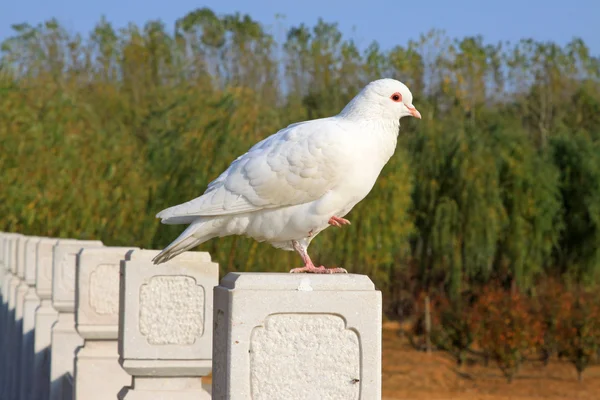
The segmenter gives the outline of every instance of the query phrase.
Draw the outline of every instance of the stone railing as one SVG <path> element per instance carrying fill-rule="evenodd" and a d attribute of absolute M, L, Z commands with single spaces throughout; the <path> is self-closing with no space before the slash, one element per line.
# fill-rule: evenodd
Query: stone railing
<path fill-rule="evenodd" d="M 219 281 L 219 268 L 205 252 L 187 252 L 163 264 L 153 266 L 151 259 L 159 252 L 134 248 L 104 246 L 103 242 L 35 237 L 12 233 L 0 233 L 0 399 L 5 400 L 169 400 L 216 399 L 220 400 L 381 399 L 381 295 L 368 277 L 360 275 L 319 275 L 268 273 L 229 273 Z"/>

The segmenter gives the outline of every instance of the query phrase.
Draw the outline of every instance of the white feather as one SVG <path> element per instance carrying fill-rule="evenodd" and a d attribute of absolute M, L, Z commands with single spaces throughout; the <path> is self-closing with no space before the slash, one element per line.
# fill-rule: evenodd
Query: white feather
<path fill-rule="evenodd" d="M 292 251 L 292 239 L 300 242 L 305 248 L 318 233 L 327 227 L 331 216 L 343 217 L 370 192 L 380 172 L 395 150 L 400 118 L 407 115 L 412 104 L 412 95 L 406 86 L 397 81 L 384 79 L 373 82 L 364 89 L 337 116 L 292 124 L 258 143 L 232 163 L 219 177 L 209 184 L 203 195 L 185 203 L 161 211 L 157 216 L 164 224 L 191 223 L 189 227 L 155 259 L 156 263 L 163 262 L 211 238 L 232 235 L 247 235 L 259 241 L 266 241 L 279 248 Z M 389 96 L 396 92 L 402 93 L 402 97 L 410 99 L 408 104 L 393 102 Z"/>

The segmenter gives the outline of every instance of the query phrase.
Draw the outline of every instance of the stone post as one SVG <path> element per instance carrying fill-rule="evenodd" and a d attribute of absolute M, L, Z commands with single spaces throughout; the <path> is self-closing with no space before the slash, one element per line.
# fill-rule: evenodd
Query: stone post
<path fill-rule="evenodd" d="M 49 384 L 51 344 L 51 331 L 53 324 L 57 321 L 58 313 L 54 309 L 51 302 L 52 284 L 52 264 L 53 248 L 57 243 L 68 242 L 75 242 L 75 240 L 44 238 L 37 244 L 36 269 L 36 284 L 35 288 L 37 296 L 40 300 L 40 304 L 35 313 L 34 348 L 34 357 L 32 375 L 33 379 L 32 400 L 48 400 L 49 396 Z"/>
<path fill-rule="evenodd" d="M 3 285 L 6 274 L 7 276 L 5 257 L 5 251 L 4 249 L 7 236 L 8 237 L 6 233 L 2 232 L 0 234 L 0 305 L 4 304 L 3 300 L 5 296 L 5 293 L 3 293 Z M 0 307 L 0 333 L 2 333 L 3 321 L 3 315 L 4 309 Z M 0 346 L 2 342 L 2 337 L 0 337 Z"/>
<path fill-rule="evenodd" d="M 76 277 L 75 326 L 85 344 L 77 350 L 75 362 L 75 399 L 98 400 L 115 399 L 120 390 L 131 383 L 131 377 L 120 367 L 118 351 L 118 327 L 120 262 L 132 248 L 116 247 L 102 247 L 82 249 L 78 255 Z"/>
<path fill-rule="evenodd" d="M 11 394 L 10 398 L 19 399 L 22 376 L 21 374 L 22 362 L 23 331 L 23 312 L 25 297 L 29 287 L 25 281 L 25 269 L 26 247 L 28 241 L 32 239 L 36 239 L 36 237 L 22 236 L 17 239 L 17 276 L 19 279 L 19 283 L 15 291 L 15 323 L 12 344 L 11 343 L 12 351 L 11 355 L 12 362 L 11 371 L 12 377 Z"/>
<path fill-rule="evenodd" d="M 1 349 L 3 336 L 2 338 L 3 329 L 4 305 L 4 300 L 5 295 L 2 290 L 3 290 L 3 284 L 5 277 L 7 273 L 5 266 L 4 253 L 4 245 L 6 237 L 6 233 L 2 232 L 0 234 L 0 351 Z M 2 357 L 0 354 L 0 361 Z"/>
<path fill-rule="evenodd" d="M 50 400 L 62 400 L 66 398 L 65 390 L 71 391 L 74 365 L 75 351 L 83 344 L 83 340 L 75 329 L 75 277 L 77 253 L 83 248 L 104 246 L 101 241 L 78 241 L 74 243 L 59 243 L 55 245 L 53 254 L 52 283 L 52 306 L 58 313 L 58 320 L 52 327 L 51 344 L 52 348 L 50 360 Z"/>
<path fill-rule="evenodd" d="M 264 273 L 230 273 L 222 279 L 220 284 L 214 291 L 214 332 L 212 398 L 216 400 L 249 399 L 258 400 L 287 399 L 358 399 L 381 400 L 381 332 L 382 312 L 381 293 L 367 276 L 350 274 L 321 275 Z"/>
<path fill-rule="evenodd" d="M 34 339 L 35 311 L 39 305 L 39 298 L 36 293 L 35 287 L 37 247 L 42 238 L 30 237 L 25 244 L 24 269 L 24 282 L 26 286 L 26 290 L 23 300 L 22 312 L 23 316 L 22 321 L 22 331 L 21 354 L 20 356 L 21 362 L 20 376 L 19 399 L 24 400 L 29 400 L 32 386 L 30 380 L 25 377 L 31 376 L 33 368 L 34 350 Z"/>
<path fill-rule="evenodd" d="M 119 352 L 121 365 L 133 377 L 131 387 L 123 388 L 118 398 L 122 400 L 195 400 L 210 399 L 210 393 L 202 386 L 202 377 L 208 375 L 212 368 L 211 352 L 212 336 L 212 289 L 218 282 L 218 264 L 211 262 L 209 253 L 187 252 L 163 264 L 153 265 L 151 260 L 159 251 L 135 250 L 128 254 L 127 260 L 121 262 L 119 325 Z"/>
<path fill-rule="evenodd" d="M 0 398 L 5 399 L 14 398 L 15 393 L 15 383 L 16 375 L 13 367 L 16 354 L 16 347 L 15 343 L 20 339 L 17 336 L 16 303 L 17 289 L 21 281 L 17 274 L 18 256 L 18 243 L 22 235 L 18 234 L 13 234 L 8 240 L 8 261 L 10 269 L 9 279 L 5 286 L 7 293 L 7 312 L 5 318 L 5 346 L 3 350 L 4 361 L 2 367 L 4 377 L 0 394 Z"/>
<path fill-rule="evenodd" d="M 8 256 L 8 245 L 11 234 L 7 233 L 2 233 L 0 236 L 0 394 L 2 394 L 4 386 L 5 376 L 6 371 L 3 364 L 7 361 L 5 347 L 7 340 L 7 333 L 8 303 L 8 290 L 7 285 L 11 278 Z"/>
<path fill-rule="evenodd" d="M 2 292 L 2 284 L 4 277 L 5 273 L 4 252 L 4 245 L 5 239 L 7 234 L 4 232 L 0 232 L 0 301 L 3 295 Z M 0 324 L 2 323 L 0 320 Z"/>

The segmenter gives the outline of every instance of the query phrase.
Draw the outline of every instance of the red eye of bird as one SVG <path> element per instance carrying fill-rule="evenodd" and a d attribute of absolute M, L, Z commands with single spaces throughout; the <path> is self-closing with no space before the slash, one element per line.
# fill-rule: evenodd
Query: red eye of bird
<path fill-rule="evenodd" d="M 402 100 L 402 96 L 399 92 L 395 92 L 390 98 L 395 102 L 401 102 Z"/>

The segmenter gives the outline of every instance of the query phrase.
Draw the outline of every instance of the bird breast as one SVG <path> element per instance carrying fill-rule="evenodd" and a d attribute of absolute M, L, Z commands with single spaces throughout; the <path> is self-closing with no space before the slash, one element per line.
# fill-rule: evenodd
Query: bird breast
<path fill-rule="evenodd" d="M 325 194 L 316 200 L 300 204 L 259 210 L 252 212 L 223 217 L 226 221 L 222 236 L 235 234 L 249 236 L 258 241 L 266 241 L 272 243 L 278 243 L 304 239 L 308 237 L 312 238 L 328 226 L 329 219 L 333 216 L 343 217 L 371 191 L 382 169 L 394 152 L 396 143 L 396 135 L 390 127 L 372 126 L 354 126 L 347 130 L 347 136 L 336 147 L 339 163 L 338 167 L 343 171 L 343 178 Z"/>

